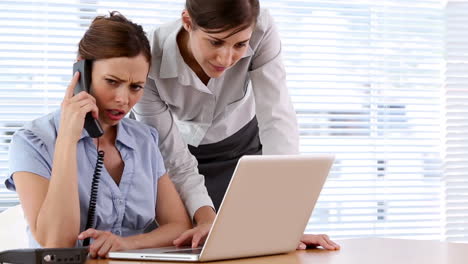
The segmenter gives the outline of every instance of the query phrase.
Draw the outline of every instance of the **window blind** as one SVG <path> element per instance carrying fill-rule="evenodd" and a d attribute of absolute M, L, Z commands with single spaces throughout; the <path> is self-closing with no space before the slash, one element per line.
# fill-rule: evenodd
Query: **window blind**
<path fill-rule="evenodd" d="M 445 199 L 445 237 L 448 241 L 461 242 L 468 242 L 468 139 L 467 135 L 468 127 L 468 28 L 468 1 L 448 1 L 446 12 L 447 27 L 446 50 L 445 106 L 445 122 L 446 144 L 444 153 Z"/>
<path fill-rule="evenodd" d="M 316 233 L 328 233 L 334 238 L 371 236 L 441 238 L 441 179 L 440 138 L 442 69 L 444 54 L 444 18 L 442 4 L 437 0 L 389 1 L 351 1 L 321 0 L 317 1 L 261 0 L 261 6 L 269 8 L 280 29 L 289 90 L 299 119 L 302 153 L 332 153 L 336 155 L 336 161 L 306 231 Z M 0 2 L 0 138 L 0 179 L 7 177 L 8 145 L 12 133 L 25 122 L 36 118 L 57 108 L 62 100 L 63 92 L 71 77 L 71 66 L 76 55 L 77 43 L 92 19 L 97 15 L 116 10 L 148 29 L 180 16 L 184 1 L 103 1 L 93 0 L 71 1 L 4 1 Z M 0 209 L 17 203 L 16 196 L 1 187 Z"/>
<path fill-rule="evenodd" d="M 380 236 L 404 238 L 441 239 L 441 143 L 440 139 L 442 70 L 444 47 L 444 27 L 443 6 L 440 1 L 328 1 L 264 1 L 265 5 L 269 6 L 280 28 L 284 51 L 283 55 L 287 69 L 288 85 L 299 119 L 302 153 L 332 153 L 336 155 L 336 161 L 306 231 L 310 233 L 326 233 L 335 238 Z"/>

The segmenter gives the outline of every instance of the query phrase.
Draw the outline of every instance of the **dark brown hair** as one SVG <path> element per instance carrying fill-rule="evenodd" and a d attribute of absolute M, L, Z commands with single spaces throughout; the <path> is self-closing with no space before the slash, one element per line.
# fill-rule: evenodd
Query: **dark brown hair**
<path fill-rule="evenodd" d="M 112 11 L 108 16 L 99 16 L 94 19 L 89 28 L 85 33 L 79 43 L 78 54 L 82 59 L 94 60 L 118 57 L 134 57 L 142 54 L 146 58 L 147 62 L 151 64 L 151 56 L 150 45 L 142 26 L 139 25 L 132 22 L 116 11 Z"/>
<path fill-rule="evenodd" d="M 198 26 L 208 33 L 220 33 L 234 28 L 238 29 L 234 33 L 241 31 L 250 26 L 255 24 L 259 13 L 259 0 L 186 0 L 186 9 L 191 17 L 195 27 Z"/>

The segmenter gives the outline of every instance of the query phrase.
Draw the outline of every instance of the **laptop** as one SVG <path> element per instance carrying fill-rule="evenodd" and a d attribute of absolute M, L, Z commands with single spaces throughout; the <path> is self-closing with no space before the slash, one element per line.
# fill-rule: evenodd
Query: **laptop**
<path fill-rule="evenodd" d="M 183 248 L 169 247 L 109 252 L 108 257 L 112 259 L 173 261 L 199 262 L 279 254 L 294 251 L 297 247 L 333 162 L 334 157 L 330 155 L 262 155 L 258 156 L 243 156 L 238 163 L 209 234 L 203 246 L 199 248 Z"/>

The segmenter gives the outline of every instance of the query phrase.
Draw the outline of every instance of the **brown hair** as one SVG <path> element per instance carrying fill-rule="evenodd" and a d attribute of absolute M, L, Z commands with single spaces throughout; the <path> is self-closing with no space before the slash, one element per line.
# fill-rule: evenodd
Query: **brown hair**
<path fill-rule="evenodd" d="M 112 11 L 108 16 L 97 16 L 93 21 L 88 29 L 80 41 L 78 46 L 78 55 L 83 59 L 92 60 L 105 59 L 117 57 L 134 57 L 142 54 L 146 58 L 147 62 L 151 64 L 151 56 L 150 45 L 142 26 L 139 25 L 132 22 L 116 11 Z"/>
<path fill-rule="evenodd" d="M 236 28 L 237 30 L 231 34 L 234 34 L 243 30 L 250 26 L 255 24 L 259 13 L 259 0 L 186 0 L 186 9 L 195 25 L 201 27 L 206 33 L 217 33 Z"/>

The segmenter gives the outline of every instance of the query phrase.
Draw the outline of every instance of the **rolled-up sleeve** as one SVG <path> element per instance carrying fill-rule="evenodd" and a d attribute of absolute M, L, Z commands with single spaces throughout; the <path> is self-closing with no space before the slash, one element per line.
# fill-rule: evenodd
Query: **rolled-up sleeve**
<path fill-rule="evenodd" d="M 180 135 L 171 112 L 166 104 L 159 96 L 154 80 L 149 78 L 145 87 L 144 95 L 138 104 L 135 105 L 133 111 L 137 120 L 156 128 L 159 134 L 159 147 L 168 173 L 183 201 L 192 219 L 197 210 L 201 207 L 206 206 L 214 206 L 209 196 L 204 183 L 204 177 L 198 171 L 196 159 L 189 151 L 187 146 Z"/>
<path fill-rule="evenodd" d="M 255 99 L 256 109 L 256 113 L 259 124 L 260 132 L 260 137 L 263 147 L 263 154 L 295 154 L 299 153 L 299 135 L 296 114 L 289 96 L 286 81 L 286 74 L 281 56 L 281 43 L 277 29 L 272 19 L 267 10 L 263 10 L 266 14 L 262 15 L 258 25 L 263 29 L 262 38 L 253 58 L 250 74 Z"/>

